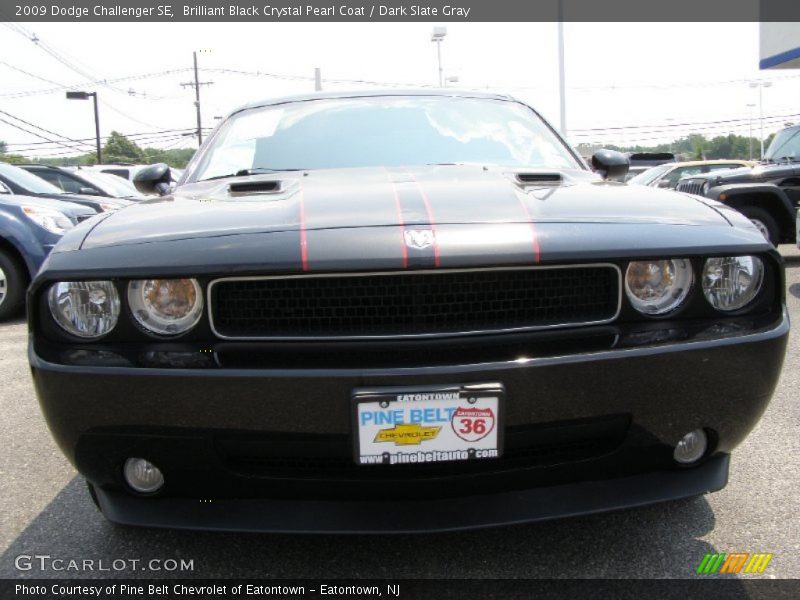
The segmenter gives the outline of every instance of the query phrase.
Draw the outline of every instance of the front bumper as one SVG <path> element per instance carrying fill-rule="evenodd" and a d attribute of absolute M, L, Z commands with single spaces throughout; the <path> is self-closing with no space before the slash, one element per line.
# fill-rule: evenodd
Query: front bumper
<path fill-rule="evenodd" d="M 443 499 L 410 501 L 340 501 L 239 499 L 189 502 L 183 499 L 167 498 L 142 500 L 124 492 L 98 489 L 96 495 L 100 509 L 109 520 L 126 525 L 209 530 L 309 533 L 417 533 L 471 529 L 518 524 L 640 506 L 689 497 L 719 490 L 727 484 L 730 455 L 718 455 L 692 470 L 650 473 L 608 480 L 589 481 L 503 493 Z"/>
<path fill-rule="evenodd" d="M 316 360 L 269 366 L 269 351 L 262 356 L 224 344 L 210 349 L 216 360 L 187 369 L 183 363 L 154 367 L 126 359 L 125 351 L 76 364 L 43 343 L 31 340 L 30 359 L 41 406 L 58 444 L 95 488 L 99 505 L 109 519 L 126 524 L 236 530 L 357 532 L 366 531 L 432 531 L 515 523 L 627 507 L 700 494 L 725 486 L 729 453 L 756 424 L 767 405 L 780 373 L 790 326 L 785 308 L 779 318 L 738 327 L 711 326 L 699 331 L 668 329 L 625 337 L 612 330 L 581 331 L 578 351 L 556 343 L 536 347 L 512 360 L 458 363 L 443 355 L 437 359 L 407 358 L 387 367 L 378 355 L 332 359 L 323 366 Z M 505 387 L 506 456 L 496 461 L 429 466 L 355 467 L 351 457 L 351 391 L 358 387 L 439 385 L 474 382 L 501 382 Z M 121 464 L 130 456 L 144 457 L 162 468 L 167 484 L 157 497 L 136 496 L 121 481 Z M 675 444 L 686 433 L 701 426 L 709 433 L 712 446 L 702 463 L 690 468 L 676 466 L 671 457 Z"/>

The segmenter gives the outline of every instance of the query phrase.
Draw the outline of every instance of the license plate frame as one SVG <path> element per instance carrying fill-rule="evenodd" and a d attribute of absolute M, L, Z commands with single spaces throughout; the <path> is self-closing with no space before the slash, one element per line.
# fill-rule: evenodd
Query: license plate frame
<path fill-rule="evenodd" d="M 352 437 L 353 459 L 358 466 L 398 466 L 406 464 L 434 464 L 483 461 L 501 457 L 504 449 L 504 420 L 505 388 L 500 382 L 466 384 L 357 388 L 352 391 Z M 479 421 L 484 421 L 482 430 Z"/>

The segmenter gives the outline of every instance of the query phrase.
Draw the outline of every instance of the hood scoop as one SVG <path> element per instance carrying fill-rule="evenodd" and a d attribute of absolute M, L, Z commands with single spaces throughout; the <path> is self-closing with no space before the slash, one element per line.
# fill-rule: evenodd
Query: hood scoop
<path fill-rule="evenodd" d="M 555 172 L 530 172 L 526 173 L 517 173 L 516 177 L 519 183 L 526 185 L 551 186 L 558 186 L 562 184 L 562 174 Z"/>
<path fill-rule="evenodd" d="M 276 193 L 281 191 L 281 182 L 274 180 L 256 180 L 254 181 L 247 181 L 230 183 L 228 189 L 231 194 L 242 194 L 265 193 Z"/>

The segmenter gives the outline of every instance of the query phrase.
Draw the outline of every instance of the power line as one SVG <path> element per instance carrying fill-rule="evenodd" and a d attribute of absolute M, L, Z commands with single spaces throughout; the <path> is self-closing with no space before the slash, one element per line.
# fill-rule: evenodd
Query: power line
<path fill-rule="evenodd" d="M 184 128 L 180 129 L 175 129 L 152 132 L 144 132 L 125 134 L 120 134 L 127 138 L 131 139 L 136 142 L 140 142 L 150 140 L 154 140 L 165 137 L 172 137 L 178 134 L 182 135 L 193 131 L 193 128 Z M 56 142 L 7 142 L 6 145 L 10 147 L 30 147 L 51 146 Z M 79 142 L 94 142 L 96 138 L 93 137 L 89 138 L 78 138 L 72 141 Z M 103 136 L 100 140 L 106 140 L 111 136 Z"/>
<path fill-rule="evenodd" d="M 69 149 L 73 152 L 79 151 L 80 153 L 81 150 L 63 143 L 50 139 L 34 131 L 29 130 L 21 126 L 6 120 L 0 117 L 0 122 L 5 123 L 5 124 L 24 132 L 39 138 L 47 140 Z"/>
<path fill-rule="evenodd" d="M 572 130 L 575 132 L 587 132 L 617 130 L 640 129 L 664 128 L 687 127 L 698 125 L 704 125 L 743 122 L 747 122 L 751 119 L 748 117 L 742 118 L 698 122 L 676 123 L 667 123 L 655 125 L 638 125 L 616 126 L 611 126 L 595 128 L 577 129 Z M 800 116 L 800 114 L 775 115 L 770 116 L 771 119 L 788 118 L 792 118 Z"/>

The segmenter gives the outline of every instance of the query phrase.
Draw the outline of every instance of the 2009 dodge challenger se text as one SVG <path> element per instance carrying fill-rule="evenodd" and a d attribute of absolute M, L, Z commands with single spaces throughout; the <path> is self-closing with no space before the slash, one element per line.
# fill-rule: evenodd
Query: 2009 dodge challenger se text
<path fill-rule="evenodd" d="M 431 531 L 507 524 L 639 505 L 716 491 L 726 485 L 730 453 L 752 429 L 765 409 L 780 373 L 789 328 L 781 257 L 744 216 L 720 204 L 692 195 L 614 183 L 628 168 L 624 156 L 605 150 L 593 156 L 594 174 L 534 110 L 509 97 L 468 93 L 396 92 L 299 96 L 248 105 L 225 119 L 191 161 L 175 193 L 98 217 L 67 232 L 29 288 L 30 363 L 42 409 L 58 445 L 88 481 L 92 497 L 109 520 L 134 525 L 261 531 Z"/>

